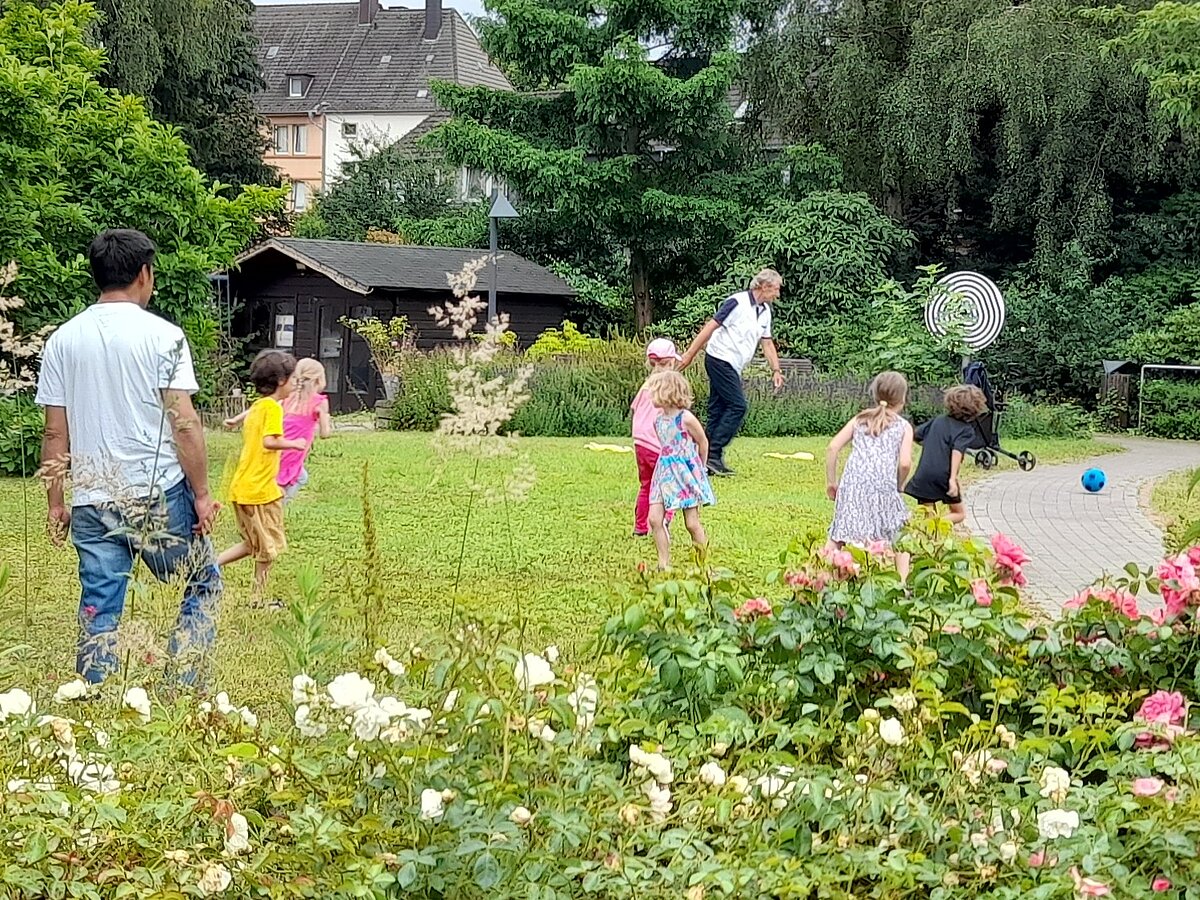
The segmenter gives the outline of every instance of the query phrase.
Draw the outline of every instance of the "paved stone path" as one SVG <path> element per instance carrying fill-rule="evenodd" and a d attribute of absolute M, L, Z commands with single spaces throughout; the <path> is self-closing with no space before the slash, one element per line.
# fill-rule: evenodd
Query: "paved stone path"
<path fill-rule="evenodd" d="M 1105 573 L 1118 573 L 1131 560 L 1144 568 L 1162 557 L 1162 533 L 1142 508 L 1140 500 L 1145 485 L 1175 471 L 1200 466 L 1200 443 L 1123 438 L 1113 439 L 1125 452 L 1077 462 L 1036 468 L 1026 474 L 1005 458 L 998 472 L 966 488 L 969 526 L 978 535 L 1003 532 L 1025 549 L 1032 561 L 1024 568 L 1029 580 L 1029 596 L 1049 613 L 1056 616 L 1064 602 Z M 1082 472 L 1093 465 L 1107 473 L 1108 485 L 1098 494 L 1088 494 L 1080 484 Z"/>

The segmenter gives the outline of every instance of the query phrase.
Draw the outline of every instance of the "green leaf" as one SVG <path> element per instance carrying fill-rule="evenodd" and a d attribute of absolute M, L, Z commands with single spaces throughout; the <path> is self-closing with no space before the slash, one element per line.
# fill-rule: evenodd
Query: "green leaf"
<path fill-rule="evenodd" d="M 474 881 L 481 890 L 489 890 L 499 882 L 501 875 L 500 867 L 495 857 L 489 852 L 484 852 L 476 860 L 473 870 Z"/>
<path fill-rule="evenodd" d="M 222 750 L 222 755 L 227 758 L 230 757 L 244 760 L 257 758 L 260 754 L 260 750 L 255 744 L 247 742 L 240 742 Z"/>

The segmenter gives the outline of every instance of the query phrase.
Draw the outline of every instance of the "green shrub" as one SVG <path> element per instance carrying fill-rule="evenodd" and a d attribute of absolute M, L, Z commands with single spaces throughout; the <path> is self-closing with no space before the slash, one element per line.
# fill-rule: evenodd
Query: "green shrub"
<path fill-rule="evenodd" d="M 0 397 L 0 475 L 31 477 L 39 468 L 44 420 L 42 412 L 26 393 Z"/>
<path fill-rule="evenodd" d="M 526 357 L 531 360 L 541 360 L 557 356 L 575 356 L 606 351 L 609 347 L 604 340 L 583 334 L 571 321 L 563 321 L 561 329 L 546 329 L 526 351 Z"/>
<path fill-rule="evenodd" d="M 453 900 L 734 900 L 833 897 L 1017 898 L 1152 897 L 1166 880 L 1183 889 L 1200 881 L 1194 775 L 1200 751 L 1195 729 L 1197 593 L 1163 579 L 1167 618 L 1141 617 L 1127 583 L 1081 596 L 1061 621 L 1033 620 L 1020 597 L 1022 553 L 1007 541 L 961 540 L 935 519 L 905 535 L 913 573 L 902 583 L 889 553 L 856 548 L 822 556 L 823 533 L 797 539 L 759 597 L 731 573 L 702 566 L 668 579 L 634 578 L 588 655 L 570 661 L 532 645 L 513 622 L 463 620 L 408 652 L 369 645 L 345 672 L 347 649 L 300 637 L 305 670 L 277 688 L 291 699 L 285 717 L 241 705 L 246 697 L 154 691 L 161 679 L 143 669 L 93 688 L 72 680 L 57 690 L 13 659 L 0 670 L 0 771 L 4 774 L 0 856 L 6 897 L 294 897 Z M 1165 560 L 1163 571 L 1185 577 L 1191 562 Z"/>
<path fill-rule="evenodd" d="M 1149 380 L 1142 386 L 1140 404 L 1142 409 L 1141 430 L 1146 434 L 1159 437 L 1190 440 L 1200 439 L 1200 382 L 1168 378 Z"/>
<path fill-rule="evenodd" d="M 1042 437 L 1057 438 L 1091 437 L 1095 430 L 1095 423 L 1092 415 L 1075 403 L 1041 403 L 1031 401 L 1019 396 L 1008 398 L 1006 409 L 1000 421 L 1001 440 Z"/>

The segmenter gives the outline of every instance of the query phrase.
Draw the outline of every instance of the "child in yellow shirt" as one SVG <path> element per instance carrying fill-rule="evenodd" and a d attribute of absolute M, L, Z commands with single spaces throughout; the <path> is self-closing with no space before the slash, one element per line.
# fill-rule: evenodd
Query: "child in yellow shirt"
<path fill-rule="evenodd" d="M 250 556 L 256 560 L 253 605 L 261 604 L 272 562 L 286 550 L 283 509 L 283 491 L 277 483 L 281 450 L 306 450 L 305 441 L 284 439 L 282 402 L 291 393 L 293 373 L 297 364 L 292 354 L 274 350 L 263 350 L 252 362 L 249 377 L 260 396 L 247 413 L 243 426 L 243 446 L 231 485 L 229 498 L 233 506 L 242 541 L 220 554 L 218 565 L 222 567 Z"/>

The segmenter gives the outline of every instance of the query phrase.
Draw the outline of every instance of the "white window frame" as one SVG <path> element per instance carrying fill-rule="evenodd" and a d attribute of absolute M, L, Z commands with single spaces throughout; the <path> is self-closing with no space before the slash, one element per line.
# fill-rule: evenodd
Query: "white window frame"
<path fill-rule="evenodd" d="M 286 125 L 273 125 L 272 141 L 274 154 L 278 156 L 283 156 L 290 155 L 290 143 L 291 135 L 290 126 Z M 281 134 L 283 139 L 281 145 L 280 138 Z"/>
<path fill-rule="evenodd" d="M 307 87 L 304 76 L 299 76 L 293 75 L 288 77 L 288 97 L 291 99 L 300 99 L 304 98 L 307 92 Z"/>
<path fill-rule="evenodd" d="M 293 183 L 292 187 L 291 198 L 292 210 L 297 213 L 301 213 L 307 210 L 309 204 L 310 196 L 309 186 L 304 181 L 298 181 Z"/>
<path fill-rule="evenodd" d="M 300 124 L 292 125 L 292 154 L 298 156 L 307 155 L 308 151 L 307 144 L 307 125 Z"/>

